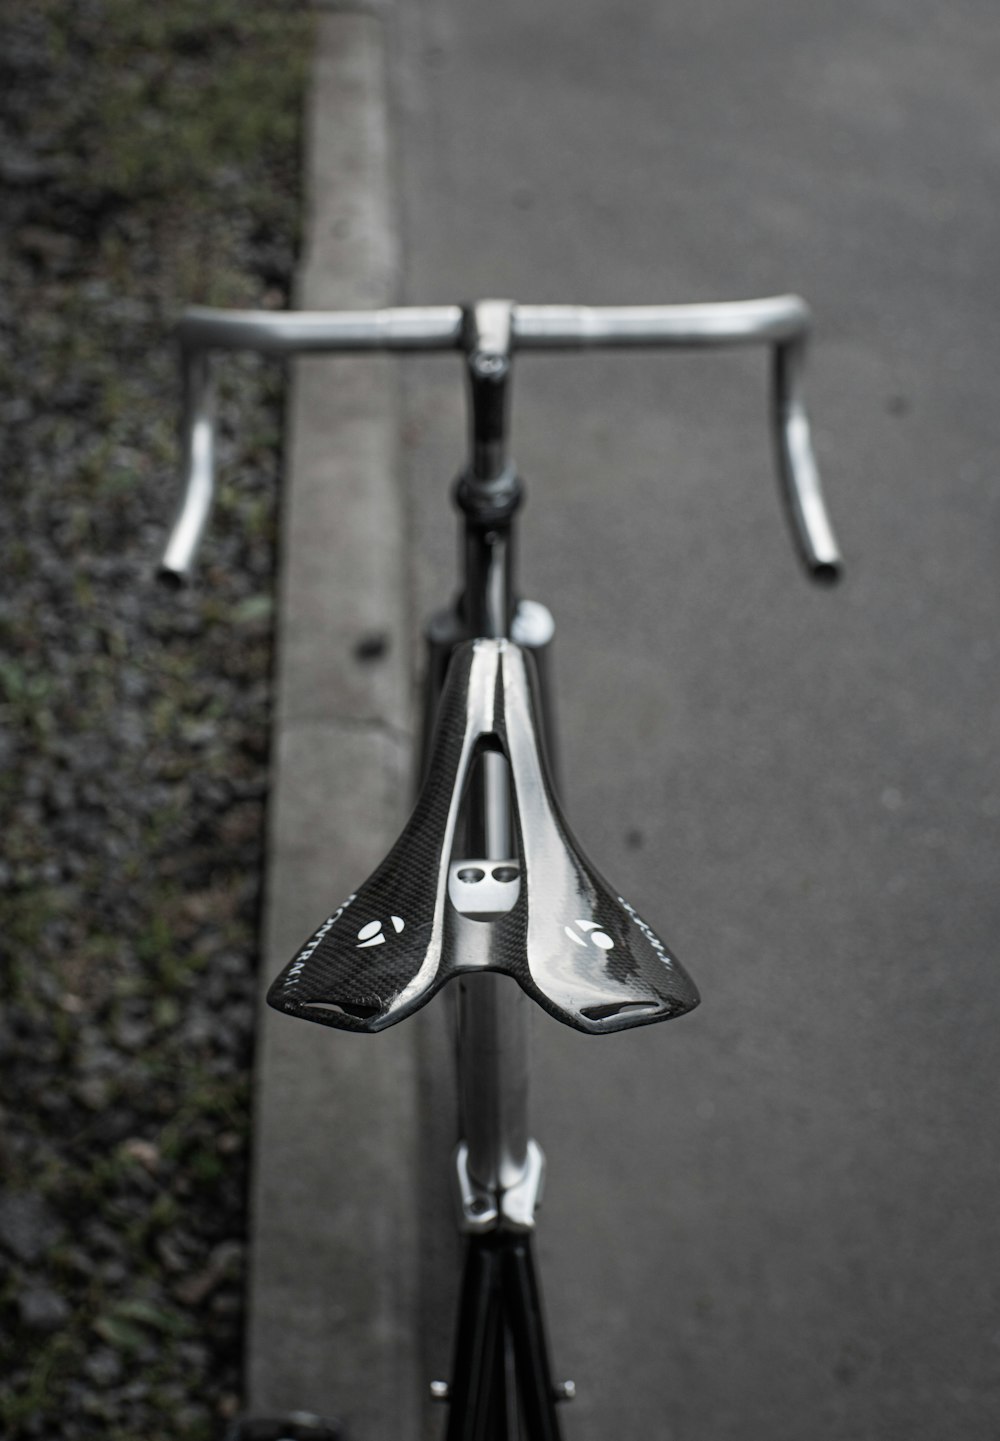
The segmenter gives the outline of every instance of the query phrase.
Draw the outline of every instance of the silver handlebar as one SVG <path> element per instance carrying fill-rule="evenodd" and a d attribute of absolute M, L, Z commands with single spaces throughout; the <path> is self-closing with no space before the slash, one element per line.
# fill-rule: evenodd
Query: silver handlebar
<path fill-rule="evenodd" d="M 702 348 L 765 343 L 773 348 L 771 412 L 781 486 L 798 548 L 812 577 L 829 583 L 840 574 L 841 558 L 823 498 L 802 391 L 802 375 L 811 314 L 803 299 L 791 295 L 741 302 L 667 306 L 602 307 L 514 305 L 510 343 L 515 351 L 599 348 Z M 184 395 L 182 438 L 184 486 L 181 502 L 160 566 L 165 575 L 181 581 L 189 574 L 208 520 L 214 489 L 214 393 L 210 359 L 212 351 L 246 349 L 272 354 L 307 354 L 379 351 L 461 351 L 466 343 L 465 311 L 459 305 L 334 312 L 227 311 L 196 307 L 187 310 L 176 329 L 182 352 Z"/>

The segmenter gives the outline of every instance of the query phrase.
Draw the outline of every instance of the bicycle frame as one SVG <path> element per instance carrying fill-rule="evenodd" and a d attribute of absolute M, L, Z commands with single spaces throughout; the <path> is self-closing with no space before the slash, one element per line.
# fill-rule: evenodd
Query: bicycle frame
<path fill-rule="evenodd" d="M 529 1238 L 544 1173 L 543 1153 L 528 1133 L 528 997 L 506 978 L 488 973 L 464 978 L 459 984 L 457 1069 L 462 1137 L 456 1157 L 460 1215 L 469 1237 L 456 1326 L 451 1384 L 441 1397 L 450 1401 L 447 1441 L 473 1441 L 519 1435 L 519 1417 L 530 1441 L 557 1441 L 559 1430 L 539 1292 Z M 508 383 L 510 374 L 511 306 L 489 302 L 468 312 L 463 334 L 470 402 L 470 461 L 456 486 L 456 500 L 463 516 L 464 585 L 456 609 L 429 634 L 427 713 L 435 711 L 452 646 L 440 638 L 451 631 L 452 642 L 478 637 L 507 637 L 516 629 L 515 526 L 522 484 L 507 458 Z M 503 862 L 512 859 L 513 843 L 505 763 L 500 755 L 486 754 L 471 797 L 465 838 L 470 856 Z M 542 651 L 551 641 L 553 625 L 539 624 L 540 607 L 535 606 L 535 650 Z M 545 670 L 542 676 L 545 716 L 552 714 Z"/>
<path fill-rule="evenodd" d="M 273 353 L 384 350 L 459 350 L 464 355 L 469 397 L 469 456 L 454 491 L 462 519 L 463 588 L 455 606 L 433 618 L 427 632 L 422 770 L 426 770 L 433 723 L 452 653 L 464 641 L 510 639 L 537 657 L 545 744 L 555 754 L 546 654 L 555 630 L 551 615 L 538 603 L 518 601 L 514 577 L 521 482 L 506 452 L 512 355 L 515 349 L 645 346 L 702 347 L 763 342 L 773 346 L 771 417 L 783 495 L 799 551 L 814 579 L 834 580 L 841 560 L 825 510 L 800 383 L 810 312 L 796 296 L 722 305 L 596 309 L 576 307 L 519 307 L 501 300 L 468 306 L 302 315 L 191 310 L 179 326 L 185 379 L 184 445 L 186 483 L 182 504 L 164 555 L 163 572 L 179 581 L 188 574 L 208 518 L 214 486 L 211 350 L 247 348 Z M 553 1388 L 530 1238 L 544 1171 L 543 1153 L 530 1135 L 528 1116 L 528 995 L 505 976 L 486 971 L 460 977 L 457 1061 L 462 1136 L 455 1162 L 460 1224 L 468 1239 L 450 1383 L 434 1383 L 434 1395 L 450 1401 L 447 1441 L 496 1441 L 523 1436 L 530 1441 L 559 1441 L 556 1401 L 572 1394 L 572 1383 Z M 470 860 L 516 864 L 507 764 L 502 754 L 486 751 L 471 781 L 460 844 Z"/>

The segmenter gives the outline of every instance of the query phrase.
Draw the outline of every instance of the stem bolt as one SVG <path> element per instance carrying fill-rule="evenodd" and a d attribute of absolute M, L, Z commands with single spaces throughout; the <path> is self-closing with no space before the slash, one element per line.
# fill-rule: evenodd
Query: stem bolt
<path fill-rule="evenodd" d="M 432 1380 L 430 1383 L 430 1395 L 433 1402 L 447 1402 L 450 1398 L 450 1391 L 448 1383 L 442 1380 Z"/>
<path fill-rule="evenodd" d="M 558 1402 L 567 1402 L 576 1398 L 576 1383 L 572 1380 L 567 1380 L 555 1385 L 554 1390 L 554 1399 Z"/>

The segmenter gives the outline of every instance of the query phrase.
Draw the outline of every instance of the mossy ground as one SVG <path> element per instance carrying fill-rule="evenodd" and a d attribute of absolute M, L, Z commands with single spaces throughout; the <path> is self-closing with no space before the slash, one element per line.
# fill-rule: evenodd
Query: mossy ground
<path fill-rule="evenodd" d="M 185 302 L 277 306 L 287 303 L 298 228 L 300 120 L 312 29 L 306 5 L 245 0 L 33 0 L 0 4 L 0 115 L 3 251 L 0 267 L 0 433 L 4 480 L 0 541 L 5 579 L 0 606 L 0 1313 L 0 1433 L 7 1437 L 208 1438 L 238 1404 L 249 1085 L 270 693 L 272 579 L 283 373 L 266 361 L 235 358 L 223 371 L 222 497 L 197 590 L 175 598 L 157 589 L 152 573 L 174 502 L 178 388 L 168 326 Z"/>

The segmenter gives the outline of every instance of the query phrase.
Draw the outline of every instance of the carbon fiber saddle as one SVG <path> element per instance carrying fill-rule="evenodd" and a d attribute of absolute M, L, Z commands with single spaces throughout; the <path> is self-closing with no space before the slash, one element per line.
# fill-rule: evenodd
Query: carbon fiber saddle
<path fill-rule="evenodd" d="M 691 1010 L 700 1000 L 696 987 L 665 943 L 583 856 L 562 816 L 545 759 L 534 660 L 511 641 L 481 639 L 461 645 L 453 655 L 441 698 L 427 778 L 411 818 L 383 864 L 317 930 L 269 988 L 268 1002 L 281 1011 L 346 1030 L 375 1033 L 420 1009 L 452 976 L 484 969 L 508 974 L 553 1017 L 583 1032 L 598 1033 L 664 1020 Z M 452 858 L 464 788 L 476 757 L 484 750 L 499 750 L 508 761 L 517 857 L 503 862 Z"/>

